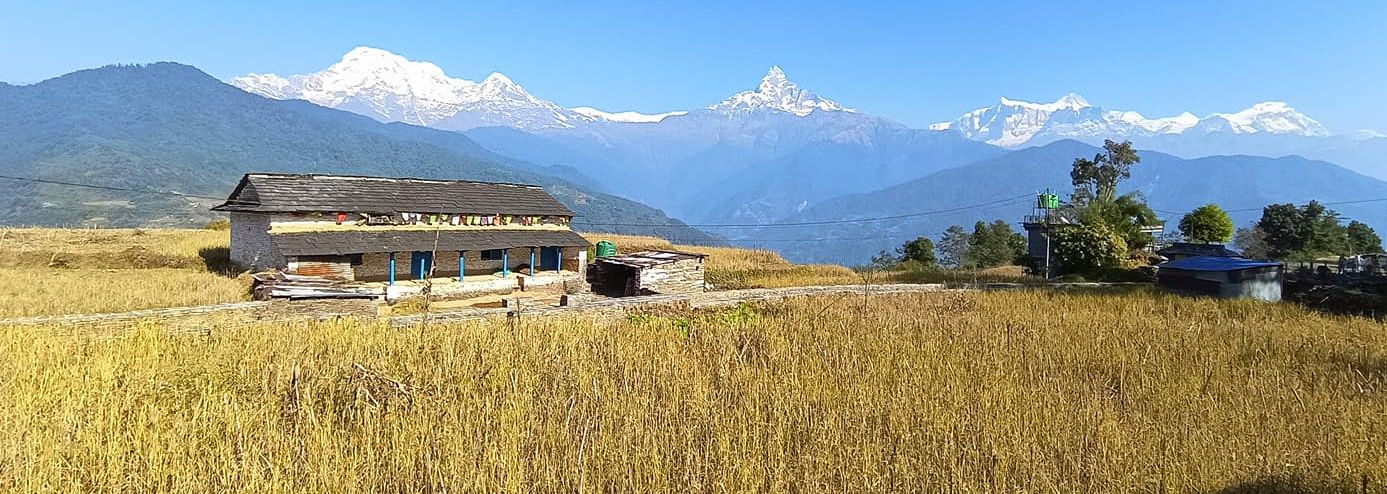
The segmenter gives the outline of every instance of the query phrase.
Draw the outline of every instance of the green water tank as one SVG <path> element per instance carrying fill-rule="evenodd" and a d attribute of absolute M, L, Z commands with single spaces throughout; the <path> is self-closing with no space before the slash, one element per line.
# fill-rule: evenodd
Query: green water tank
<path fill-rule="evenodd" d="M 611 257 L 617 255 L 617 247 L 615 243 L 604 240 L 598 242 L 596 245 L 596 257 Z"/>

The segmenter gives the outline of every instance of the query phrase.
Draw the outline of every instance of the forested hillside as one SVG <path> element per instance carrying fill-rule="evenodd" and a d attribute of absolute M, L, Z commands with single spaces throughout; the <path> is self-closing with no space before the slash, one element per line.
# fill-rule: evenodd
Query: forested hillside
<path fill-rule="evenodd" d="M 397 124 L 382 124 L 369 118 L 300 101 L 275 101 L 241 91 L 184 64 L 160 63 L 141 66 L 112 66 L 77 72 L 29 86 L 0 86 L 0 175 L 111 187 L 99 189 L 0 178 L 0 224 L 130 226 L 155 225 L 199 225 L 215 216 L 207 209 L 224 197 L 242 174 L 251 171 L 304 172 L 471 179 L 541 184 L 583 217 L 575 225 L 598 224 L 602 230 L 660 234 L 699 241 L 715 241 L 712 237 L 692 229 L 643 204 L 596 191 L 575 182 L 542 173 L 543 168 L 508 159 L 485 150 L 459 134 Z M 115 189 L 149 190 L 159 193 L 139 193 Z M 624 226 L 666 224 L 670 227 Z"/>

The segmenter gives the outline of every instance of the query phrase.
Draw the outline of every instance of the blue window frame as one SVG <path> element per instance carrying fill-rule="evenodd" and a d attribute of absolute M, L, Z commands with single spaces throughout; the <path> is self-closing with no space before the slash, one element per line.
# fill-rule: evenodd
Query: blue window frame
<path fill-rule="evenodd" d="M 495 261 L 499 261 L 503 259 L 503 254 L 504 250 L 500 249 L 494 249 L 490 250 L 482 250 L 480 255 L 482 260 Z"/>

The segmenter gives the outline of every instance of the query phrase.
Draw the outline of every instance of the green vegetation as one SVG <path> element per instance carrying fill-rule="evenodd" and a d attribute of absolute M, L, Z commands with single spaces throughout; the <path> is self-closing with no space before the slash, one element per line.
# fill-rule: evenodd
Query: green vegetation
<path fill-rule="evenodd" d="M 1131 167 L 1141 161 L 1130 141 L 1119 143 L 1107 139 L 1102 151 L 1092 159 L 1078 158 L 1073 161 L 1071 177 L 1075 190 L 1072 201 L 1061 209 L 1062 216 L 1078 219 L 1078 225 L 1065 226 L 1057 225 L 1051 229 L 1051 265 L 1057 268 L 1056 274 L 1103 279 L 1129 276 L 1123 270 L 1138 262 L 1131 261 L 1145 256 L 1140 252 L 1154 241 L 1151 234 L 1142 230 L 1146 227 L 1159 224 L 1159 219 L 1138 192 L 1116 196 L 1117 184 L 1131 176 Z"/>
<path fill-rule="evenodd" d="M 1210 204 L 1200 207 L 1188 213 L 1180 220 L 1179 228 L 1185 239 L 1191 242 L 1218 243 L 1227 242 L 1233 238 L 1234 232 L 1234 225 L 1232 220 L 1226 212 L 1216 204 Z"/>
<path fill-rule="evenodd" d="M 1061 267 L 1060 273 L 1067 274 L 1093 275 L 1102 271 L 1123 267 L 1128 253 L 1128 247 L 1124 239 L 1102 223 L 1093 223 L 1054 228 L 1051 232 L 1051 263 Z"/>
<path fill-rule="evenodd" d="M 927 237 L 921 236 L 904 244 L 896 249 L 894 254 L 883 251 L 872 258 L 872 266 L 878 269 L 893 269 L 910 271 L 936 268 L 938 264 L 933 241 Z"/>
<path fill-rule="evenodd" d="M 0 492 L 748 492 L 1343 492 L 1380 492 L 1387 477 L 1387 333 L 1370 320 L 1319 316 L 1294 306 L 1177 298 L 1142 292 L 1119 294 L 1036 292 L 811 298 L 713 311 L 652 311 L 633 316 L 525 318 L 512 324 L 461 323 L 404 331 L 355 320 L 221 328 L 206 336 L 169 336 L 156 324 L 113 338 L 27 327 L 0 330 L 0 449 Z"/>
<path fill-rule="evenodd" d="M 205 229 L 217 231 L 226 231 L 230 230 L 231 224 L 229 218 L 217 218 L 207 223 L 204 227 Z"/>
<path fill-rule="evenodd" d="M 952 268 L 963 268 L 966 262 L 971 239 L 967 232 L 960 225 L 950 225 L 942 235 L 938 246 L 939 262 L 943 267 Z"/>
<path fill-rule="evenodd" d="M 956 277 L 932 274 L 944 268 L 965 271 L 956 278 L 966 278 L 981 270 L 1022 263 L 1025 259 L 1025 238 L 1013 231 L 1008 223 L 1002 220 L 997 220 L 990 224 L 980 221 L 976 223 L 972 234 L 967 234 L 962 227 L 955 225 L 946 230 L 939 242 L 940 250 L 937 258 L 934 243 L 929 237 L 919 237 L 898 247 L 894 254 L 883 252 L 872 258 L 872 267 L 877 270 L 898 272 L 900 280 L 914 280 Z"/>
<path fill-rule="evenodd" d="M 1247 241 L 1254 249 L 1264 249 L 1270 257 L 1280 259 L 1311 259 L 1324 256 L 1351 255 L 1383 252 L 1382 241 L 1372 228 L 1358 221 L 1352 221 L 1347 226 L 1341 225 L 1339 214 L 1316 201 L 1312 201 L 1300 208 L 1293 204 L 1274 204 L 1265 207 L 1261 218 L 1256 225 L 1262 245 L 1251 245 L 1253 235 L 1249 234 Z"/>
<path fill-rule="evenodd" d="M 984 269 L 1018 263 L 1026 254 L 1026 239 L 1021 235 L 1013 231 L 1008 222 L 999 219 L 990 224 L 980 221 L 975 223 L 973 232 L 968 238 L 967 250 L 964 256 L 964 268 Z"/>
<path fill-rule="evenodd" d="M 1077 158 L 1073 162 L 1071 174 L 1072 183 L 1076 187 L 1075 201 L 1081 203 L 1096 202 L 1111 203 L 1117 200 L 1116 190 L 1120 181 L 1131 178 L 1131 166 L 1141 161 L 1130 141 L 1120 143 L 1110 140 L 1105 140 L 1103 150 L 1095 155 L 1093 159 Z"/>

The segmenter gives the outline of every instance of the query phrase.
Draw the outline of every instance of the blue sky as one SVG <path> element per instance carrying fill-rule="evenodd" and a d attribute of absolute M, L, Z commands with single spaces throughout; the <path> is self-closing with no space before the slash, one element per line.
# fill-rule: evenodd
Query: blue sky
<path fill-rule="evenodd" d="M 97 4 L 0 0 L 0 81 L 30 83 L 78 69 L 116 63 L 172 60 L 192 64 L 221 79 L 250 72 L 303 73 L 326 67 L 355 45 L 375 46 L 443 66 L 452 75 L 476 80 L 501 70 L 536 95 L 565 105 L 651 112 L 708 105 L 738 90 L 751 88 L 770 65 L 779 64 L 800 85 L 867 112 L 920 127 L 996 101 L 999 96 L 1048 102 L 1074 90 L 1102 107 L 1137 110 L 1150 117 L 1237 110 L 1263 100 L 1284 100 L 1338 132 L 1364 128 L 1387 129 L 1387 2 L 1115 2 L 893 2 L 867 6 L 851 2 L 319 2 L 141 2 Z"/>

